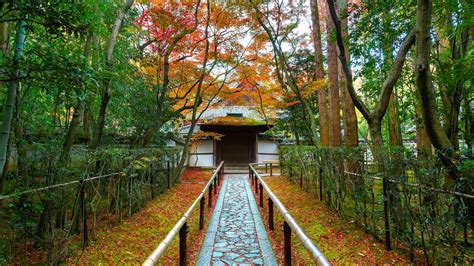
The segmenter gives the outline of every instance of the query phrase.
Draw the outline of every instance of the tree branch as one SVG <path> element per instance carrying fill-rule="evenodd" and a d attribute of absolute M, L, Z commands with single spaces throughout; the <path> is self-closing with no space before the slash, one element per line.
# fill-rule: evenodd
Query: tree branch
<path fill-rule="evenodd" d="M 334 0 L 327 0 L 327 2 L 331 17 L 334 23 L 336 32 L 336 38 L 337 44 L 339 51 L 339 57 L 342 68 L 345 74 L 347 84 L 347 88 L 352 99 L 354 104 L 364 117 L 367 121 L 371 121 L 372 118 L 368 109 L 364 103 L 360 100 L 357 94 L 353 85 L 353 80 L 352 73 L 348 65 L 343 40 L 342 34 L 341 23 L 337 16 L 334 4 Z"/>
<path fill-rule="evenodd" d="M 399 78 L 402 72 L 403 66 L 406 59 L 406 55 L 415 42 L 416 30 L 412 29 L 403 42 L 396 56 L 395 61 L 392 67 L 388 76 L 385 80 L 382 86 L 381 92 L 380 99 L 372 115 L 374 119 L 378 120 L 382 119 L 385 113 L 389 103 L 390 97 L 393 91 L 394 86 L 396 82 Z"/>

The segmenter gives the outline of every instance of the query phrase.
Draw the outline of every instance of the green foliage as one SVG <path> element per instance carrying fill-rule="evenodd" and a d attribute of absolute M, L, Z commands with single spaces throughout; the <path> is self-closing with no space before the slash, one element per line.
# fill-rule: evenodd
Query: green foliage
<path fill-rule="evenodd" d="M 12 177 L 6 187 L 12 189 L 4 194 L 26 191 L 32 189 L 60 183 L 66 183 L 96 176 L 104 177 L 85 182 L 86 206 L 89 219 L 94 221 L 89 227 L 89 234 L 94 235 L 96 221 L 113 218 L 117 220 L 128 217 L 139 210 L 149 201 L 166 190 L 169 185 L 175 185 L 168 177 L 177 165 L 176 158 L 181 151 L 180 149 L 150 149 L 132 150 L 120 147 L 101 149 L 91 153 L 84 149 L 73 149 L 72 163 L 59 169 L 53 169 L 50 162 L 55 160 L 58 155 L 46 146 L 39 146 L 34 149 L 30 147 L 32 157 L 28 165 L 28 170 L 38 176 L 28 180 Z M 80 209 L 79 198 L 80 183 L 75 182 L 61 187 L 47 189 L 43 191 L 35 191 L 0 202 L 1 215 L 0 219 L 5 225 L 0 232 L 4 236 L 0 242 L 0 261 L 7 262 L 19 256 L 31 256 L 28 250 L 16 250 L 27 244 L 34 243 L 36 252 L 41 251 L 33 261 L 46 261 L 50 262 L 63 260 L 67 254 L 69 242 L 75 235 L 81 232 L 79 228 Z"/>
<path fill-rule="evenodd" d="M 472 160 L 464 159 L 460 164 L 460 177 L 454 181 L 449 179 L 447 170 L 440 161 L 417 156 L 416 151 L 399 147 L 391 148 L 387 154 L 385 171 L 368 159 L 370 157 L 364 149 L 349 150 L 344 148 L 319 148 L 308 146 L 281 146 L 280 161 L 285 172 L 295 182 L 302 182 L 304 188 L 323 198 L 327 205 L 333 208 L 342 218 L 356 222 L 359 226 L 379 239 L 384 239 L 384 195 L 382 191 L 382 178 L 388 179 L 388 202 L 390 231 L 393 245 L 418 260 L 430 264 L 434 263 L 459 262 L 468 263 L 472 259 L 469 254 L 472 253 L 472 236 L 464 233 L 469 228 L 469 224 L 466 205 L 469 199 L 453 195 L 454 190 L 465 194 L 473 184 Z"/>

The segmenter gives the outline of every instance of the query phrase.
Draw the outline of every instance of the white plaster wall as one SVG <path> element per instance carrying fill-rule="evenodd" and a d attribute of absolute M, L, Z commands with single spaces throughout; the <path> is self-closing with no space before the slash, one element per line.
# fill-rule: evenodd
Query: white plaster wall
<path fill-rule="evenodd" d="M 258 154 L 257 157 L 257 162 L 263 162 L 263 160 L 277 160 L 277 161 L 279 160 L 279 156 L 277 155 L 266 155 Z"/>
<path fill-rule="evenodd" d="M 214 156 L 212 155 L 191 155 L 189 158 L 189 166 L 194 167 L 213 167 L 214 165 Z"/>
<path fill-rule="evenodd" d="M 191 149 L 191 153 L 213 153 L 213 140 L 202 140 L 198 141 L 200 142 L 198 146 L 193 149 Z"/>
<path fill-rule="evenodd" d="M 213 142 L 213 140 L 203 140 L 199 142 L 201 142 L 198 146 L 191 150 L 189 158 L 189 166 L 207 167 L 211 167 L 214 166 Z M 195 154 L 197 153 L 213 153 L 211 154 Z"/>
<path fill-rule="evenodd" d="M 261 162 L 264 160 L 277 160 L 279 159 L 278 152 L 279 154 L 278 147 L 278 146 L 276 142 L 269 140 L 258 140 L 257 143 L 258 147 L 257 148 L 257 162 Z M 268 153 L 266 154 L 259 154 L 261 153 Z"/>

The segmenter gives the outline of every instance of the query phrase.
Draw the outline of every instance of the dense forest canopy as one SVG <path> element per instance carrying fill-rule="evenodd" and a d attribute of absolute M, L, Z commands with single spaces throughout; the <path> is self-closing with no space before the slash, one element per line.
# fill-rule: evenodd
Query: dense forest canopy
<path fill-rule="evenodd" d="M 176 154 L 173 176 L 177 179 L 186 163 L 195 128 L 205 110 L 232 105 L 251 106 L 274 123 L 273 134 L 286 136 L 299 145 L 356 149 L 361 145 L 368 147 L 379 170 L 392 173 L 400 169 L 391 165 L 398 158 L 390 151 L 409 145 L 419 158 L 431 158 L 447 170 L 445 187 L 472 194 L 474 120 L 474 48 L 472 40 L 474 33 L 474 6 L 469 0 L 412 0 L 390 1 L 354 0 L 183 1 L 159 0 L 95 0 L 73 1 L 49 0 L 17 0 L 0 2 L 0 98 L 2 117 L 0 144 L 1 194 L 67 181 L 84 173 L 103 173 L 105 158 L 128 158 L 133 151 L 151 149 L 164 150 L 170 138 L 182 144 L 182 153 Z M 474 201 L 466 201 L 470 223 L 474 226 Z M 25 228 L 25 235 L 34 235 L 36 228 L 48 225 L 40 224 Z M 177 132 L 186 124 L 192 127 L 183 139 Z M 361 165 L 350 160 L 346 168 L 355 173 Z M 53 206 L 53 201 L 43 200 L 43 206 Z"/>

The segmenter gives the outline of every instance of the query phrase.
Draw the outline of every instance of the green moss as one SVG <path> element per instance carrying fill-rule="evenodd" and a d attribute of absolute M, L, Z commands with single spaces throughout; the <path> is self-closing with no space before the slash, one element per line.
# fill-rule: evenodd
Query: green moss
<path fill-rule="evenodd" d="M 216 117 L 204 123 L 204 125 L 223 126 L 264 126 L 268 124 L 265 121 L 252 118 L 244 117 L 232 117 L 226 116 L 224 117 Z"/>

